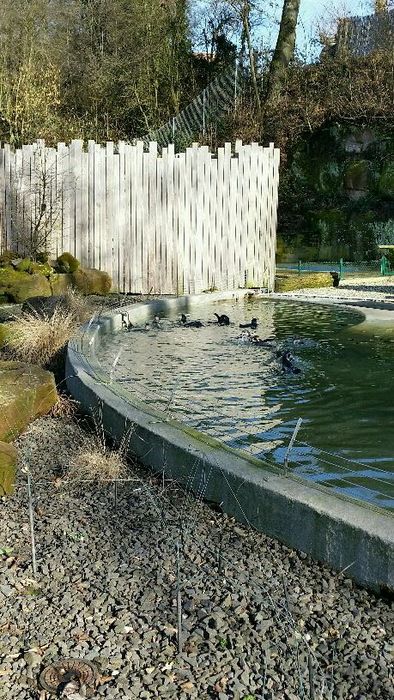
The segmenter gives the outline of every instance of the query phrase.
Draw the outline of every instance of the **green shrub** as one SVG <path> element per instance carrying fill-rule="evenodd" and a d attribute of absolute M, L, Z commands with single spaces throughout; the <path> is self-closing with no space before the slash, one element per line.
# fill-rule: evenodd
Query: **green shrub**
<path fill-rule="evenodd" d="M 62 273 L 67 273 L 71 272 L 72 273 L 76 271 L 80 267 L 80 263 L 71 253 L 66 252 L 57 258 L 56 262 L 56 266 L 55 268 L 57 272 Z"/>
<path fill-rule="evenodd" d="M 34 272 L 36 272 L 42 275 L 48 279 L 52 277 L 54 273 L 54 271 L 47 261 L 47 263 L 38 263 L 38 262 L 33 264 Z"/>

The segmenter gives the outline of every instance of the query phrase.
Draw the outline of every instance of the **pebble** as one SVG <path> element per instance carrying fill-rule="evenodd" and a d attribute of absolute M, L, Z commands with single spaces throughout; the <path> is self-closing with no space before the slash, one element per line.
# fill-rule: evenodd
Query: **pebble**
<path fill-rule="evenodd" d="M 96 697 L 111 699 L 157 698 L 238 700 L 261 693 L 262 679 L 266 677 L 265 699 L 298 700 L 300 678 L 308 689 L 308 654 L 312 654 L 315 673 L 315 695 L 319 698 L 332 679 L 334 697 L 349 700 L 385 700 L 391 697 L 390 675 L 392 666 L 393 606 L 297 552 L 259 533 L 255 533 L 182 493 L 176 484 L 157 481 L 135 465 L 131 474 L 136 481 L 118 491 L 118 511 L 114 515 L 111 489 L 103 487 L 68 489 L 36 486 L 36 497 L 45 517 L 36 517 L 39 596 L 24 596 L 19 593 L 22 582 L 32 579 L 25 494 L 17 489 L 15 496 L 2 503 L 2 540 L 15 551 L 16 563 L 6 569 L 0 588 L 0 627 L 3 638 L 0 663 L 6 700 L 29 700 L 37 695 L 37 679 L 42 666 L 65 656 L 83 658 L 96 662 L 102 679 Z M 29 460 L 35 482 L 52 480 L 53 453 L 57 464 L 66 466 L 81 434 L 71 421 L 41 418 L 17 442 L 20 454 Z M 177 629 L 175 544 L 179 540 L 178 517 L 184 520 L 185 549 L 181 549 L 180 575 L 183 610 L 183 651 L 178 654 Z M 220 530 L 225 536 L 225 571 L 218 575 L 215 543 Z M 286 579 L 291 615 L 285 605 L 282 577 Z M 67 534 L 84 531 L 84 542 L 74 540 Z M 336 659 L 331 679 L 332 658 Z"/>

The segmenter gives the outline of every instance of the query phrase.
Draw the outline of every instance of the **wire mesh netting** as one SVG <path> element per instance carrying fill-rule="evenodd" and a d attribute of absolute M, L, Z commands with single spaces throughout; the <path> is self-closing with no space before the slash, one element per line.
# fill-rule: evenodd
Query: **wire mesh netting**
<path fill-rule="evenodd" d="M 216 128 L 217 122 L 236 107 L 241 83 L 241 73 L 238 67 L 238 63 L 234 61 L 234 65 L 228 68 L 210 82 L 190 104 L 158 129 L 150 131 L 143 139 L 146 145 L 151 141 L 156 141 L 160 147 L 165 147 L 173 142 L 179 150 L 186 147 L 193 141 L 205 136 L 212 128 Z"/>
<path fill-rule="evenodd" d="M 338 272 L 342 278 L 351 275 L 356 276 L 360 275 L 373 276 L 378 276 L 382 274 L 382 258 L 377 260 L 361 261 L 346 261 L 342 260 L 326 261 L 307 261 L 299 260 L 295 262 L 287 263 L 277 263 L 277 270 L 285 270 L 303 272 Z"/>

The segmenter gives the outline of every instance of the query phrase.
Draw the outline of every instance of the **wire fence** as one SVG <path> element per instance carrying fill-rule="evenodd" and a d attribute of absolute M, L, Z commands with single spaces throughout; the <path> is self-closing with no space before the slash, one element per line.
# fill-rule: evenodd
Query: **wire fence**
<path fill-rule="evenodd" d="M 369 464 L 343 457 L 340 452 L 334 453 L 295 439 L 303 421 L 300 418 L 288 448 L 284 445 L 272 451 L 264 447 L 264 441 L 256 447 L 255 434 L 243 424 L 242 431 L 246 439 L 240 452 L 260 461 L 261 466 L 301 480 L 311 488 L 315 487 L 350 498 L 366 508 L 378 507 L 394 515 L 394 471 L 377 467 L 376 462 Z M 178 376 L 164 386 L 160 379 L 144 379 L 139 378 L 132 383 L 132 391 L 126 387 L 126 394 L 144 404 L 148 402 L 157 412 L 157 423 L 175 421 L 184 422 L 190 410 L 181 395 Z M 95 354 L 90 370 L 95 381 L 115 387 L 123 384 L 122 379 L 116 376 L 116 369 L 121 356 L 121 352 L 116 355 L 109 371 Z M 225 443 L 225 436 L 214 428 L 210 433 L 213 438 Z"/>
<path fill-rule="evenodd" d="M 167 596 L 167 588 L 172 589 L 175 605 L 165 610 L 161 607 L 152 613 L 151 628 L 172 624 L 175 635 L 165 653 L 169 660 L 182 652 L 194 630 L 190 623 L 190 591 L 198 597 L 198 588 L 203 578 L 205 595 L 216 596 L 216 581 L 220 580 L 220 599 L 214 603 L 220 608 L 226 595 L 236 593 L 248 607 L 261 609 L 261 618 L 272 617 L 275 634 L 266 634 L 263 643 L 254 622 L 250 627 L 251 643 L 258 649 L 261 643 L 261 665 L 254 668 L 254 682 L 260 691 L 258 697 L 265 698 L 272 682 L 267 645 L 286 657 L 286 669 L 290 669 L 298 689 L 299 698 L 316 698 L 332 700 L 335 683 L 329 672 L 330 664 L 323 664 L 290 601 L 286 576 L 269 578 L 258 559 L 261 546 L 260 537 L 246 520 L 244 536 L 254 555 L 254 567 L 239 574 L 239 558 L 230 524 L 222 522 L 220 516 L 211 511 L 209 518 L 219 536 L 213 541 L 208 530 L 203 539 L 196 536 L 210 473 L 197 492 L 191 489 L 197 462 L 190 467 L 189 481 L 184 487 L 174 486 L 184 503 L 174 498 L 173 484 L 163 475 L 162 485 L 134 472 L 131 478 L 112 480 L 78 480 L 74 484 L 65 478 L 60 485 L 48 477 L 34 477 L 27 464 L 15 496 L 23 502 L 25 494 L 29 521 L 28 540 L 34 579 L 29 581 L 38 596 L 40 583 L 47 575 L 49 553 L 53 558 L 53 543 L 48 549 L 46 541 L 49 536 L 62 551 L 66 581 L 68 575 L 67 570 L 73 571 L 73 542 L 83 547 L 84 567 L 89 566 L 90 530 L 94 531 L 95 511 L 99 502 L 107 510 L 107 532 L 111 533 L 111 522 L 116 521 L 116 530 L 122 530 L 122 548 L 126 548 L 134 530 L 130 526 L 130 496 L 137 498 L 143 504 L 144 520 L 138 520 L 138 533 L 142 531 L 148 522 L 147 532 L 152 534 L 156 540 L 166 533 L 161 553 L 163 561 L 149 557 L 153 574 L 157 575 L 161 564 L 166 573 L 163 579 L 163 597 Z M 235 641 L 240 613 L 226 605 L 222 608 L 233 634 L 217 641 L 227 652 L 226 664 L 239 654 Z M 54 531 L 48 509 L 50 504 L 56 514 L 56 501 L 67 508 L 67 523 L 60 519 Z M 158 648 L 157 637 L 152 649 L 152 659 L 141 663 L 134 673 L 136 683 L 146 675 Z M 280 560 L 270 546 L 269 557 L 280 569 Z M 126 610 L 128 605 L 119 591 L 117 604 Z M 25 631 L 27 638 L 35 633 L 28 620 Z M 86 518 L 86 511 L 92 503 L 91 526 Z M 207 623 L 200 614 L 199 629 Z M 37 516 L 43 509 L 48 513 L 44 519 Z M 110 560 L 101 567 L 109 570 L 112 564 Z M 139 697 L 130 686 L 131 697 Z M 103 576 L 98 569 L 96 576 L 99 580 Z M 247 631 L 242 629 L 244 643 Z M 121 578 L 122 572 L 117 571 L 117 579 Z M 124 576 L 130 578 L 129 569 Z M 58 628 L 57 639 L 62 634 Z M 285 646 L 279 639 L 287 640 Z"/>
<path fill-rule="evenodd" d="M 201 140 L 207 140 L 208 136 L 217 130 L 219 122 L 231 112 L 235 110 L 244 84 L 244 79 L 237 60 L 233 64 L 210 82 L 190 104 L 158 129 L 151 131 L 142 138 L 147 145 L 151 141 L 156 141 L 161 148 L 174 144 L 177 151 L 183 150 L 193 142 Z"/>
<path fill-rule="evenodd" d="M 390 266 L 387 258 L 384 256 L 378 260 L 362 261 L 346 261 L 342 259 L 331 261 L 307 261 L 299 260 L 295 262 L 287 263 L 277 263 L 277 270 L 284 270 L 294 271 L 299 273 L 306 272 L 334 272 L 338 273 L 340 279 L 353 276 L 384 276 L 390 274 Z"/>

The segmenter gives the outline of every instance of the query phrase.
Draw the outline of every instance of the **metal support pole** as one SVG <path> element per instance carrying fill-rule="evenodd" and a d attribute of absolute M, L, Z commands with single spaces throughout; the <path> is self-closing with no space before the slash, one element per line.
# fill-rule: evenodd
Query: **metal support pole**
<path fill-rule="evenodd" d="M 28 470 L 27 477 L 28 505 L 29 511 L 30 530 L 31 540 L 32 559 L 32 563 L 33 573 L 36 578 L 37 575 L 36 551 L 35 542 L 34 517 L 33 504 L 31 482 L 31 475 Z"/>
<path fill-rule="evenodd" d="M 181 654 L 182 652 L 182 605 L 181 596 L 180 573 L 180 552 L 179 543 L 178 541 L 176 546 L 177 576 L 177 625 L 178 647 L 178 653 Z"/>
<path fill-rule="evenodd" d="M 235 68 L 234 89 L 234 112 L 236 112 L 238 99 L 238 60 L 236 57 L 235 62 Z"/>
<path fill-rule="evenodd" d="M 114 511 L 117 512 L 118 500 L 118 483 L 116 479 L 114 482 Z"/>
<path fill-rule="evenodd" d="M 285 472 L 287 475 L 289 468 L 289 463 L 288 465 L 289 457 L 290 453 L 292 449 L 297 435 L 301 427 L 303 420 L 302 418 L 299 418 L 296 425 L 294 430 L 292 436 L 285 454 L 284 460 L 284 464 Z"/>
<path fill-rule="evenodd" d="M 206 90 L 204 89 L 202 96 L 203 97 L 202 120 L 202 132 L 203 136 L 205 136 L 206 130 L 206 121 L 205 110 L 206 94 Z"/>

